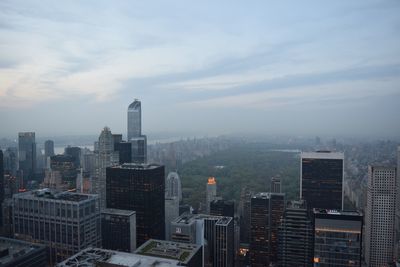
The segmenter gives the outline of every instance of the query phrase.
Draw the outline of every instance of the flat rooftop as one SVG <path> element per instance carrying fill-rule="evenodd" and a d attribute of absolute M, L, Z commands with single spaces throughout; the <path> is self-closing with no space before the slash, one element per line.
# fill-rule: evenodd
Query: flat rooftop
<path fill-rule="evenodd" d="M 55 266 L 60 267 L 94 267 L 98 266 L 97 263 L 105 263 L 112 264 L 117 266 L 132 267 L 174 267 L 181 266 L 179 262 L 175 260 L 171 259 L 166 259 L 158 257 L 154 257 L 129 253 L 103 249 L 97 248 L 87 248 L 69 258 Z"/>
<path fill-rule="evenodd" d="M 102 212 L 100 213 L 105 214 L 115 215 L 126 216 L 130 216 L 137 213 L 135 212 L 137 211 L 127 210 L 115 209 L 107 208 L 100 211 Z"/>
<path fill-rule="evenodd" d="M 233 219 L 232 217 L 220 216 L 211 215 L 203 214 L 191 214 L 185 213 L 173 220 L 172 223 L 181 224 L 191 224 L 195 222 L 197 220 L 204 219 L 215 220 L 217 225 L 227 225 Z"/>
<path fill-rule="evenodd" d="M 0 256 L 0 266 L 1 266 L 12 263 L 16 258 L 21 257 L 24 255 L 28 256 L 28 254 L 38 251 L 42 249 L 44 250 L 45 246 L 40 245 L 27 242 L 19 240 L 0 237 L 0 254 L 5 256 Z"/>
<path fill-rule="evenodd" d="M 362 214 L 360 212 L 356 211 L 344 211 L 336 210 L 318 209 L 314 208 L 313 211 L 315 215 L 326 215 L 349 216 L 362 216 Z"/>
<path fill-rule="evenodd" d="M 194 244 L 182 243 L 170 241 L 150 239 L 139 247 L 135 252 L 136 253 L 142 255 L 161 257 L 163 258 L 172 259 L 179 261 L 183 263 L 188 263 L 191 258 L 201 249 L 201 246 Z"/>
<path fill-rule="evenodd" d="M 252 198 L 260 198 L 267 199 L 271 198 L 272 195 L 279 196 L 283 196 L 284 198 L 285 194 L 286 193 L 279 193 L 265 192 L 261 192 L 259 193 L 258 193 L 252 196 Z"/>
<path fill-rule="evenodd" d="M 156 169 L 162 166 L 163 165 L 156 164 L 152 164 L 134 163 L 123 163 L 125 164 L 110 167 L 110 168 L 125 169 L 146 170 L 149 169 Z"/>
<path fill-rule="evenodd" d="M 316 159 L 344 159 L 344 153 L 340 152 L 326 151 L 317 151 L 313 152 L 301 152 L 301 158 Z"/>
<path fill-rule="evenodd" d="M 31 199 L 35 199 L 39 198 L 44 199 L 48 199 L 64 201 L 75 202 L 79 202 L 84 201 L 88 199 L 95 198 L 97 197 L 97 195 L 91 194 L 87 194 L 71 192 L 66 191 L 62 192 L 45 188 L 46 189 L 42 189 L 15 194 L 14 197 L 18 198 Z"/>

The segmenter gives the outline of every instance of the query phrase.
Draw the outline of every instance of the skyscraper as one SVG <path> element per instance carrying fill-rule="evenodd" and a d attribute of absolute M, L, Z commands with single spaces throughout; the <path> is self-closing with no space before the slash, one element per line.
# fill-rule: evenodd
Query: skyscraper
<path fill-rule="evenodd" d="M 269 266 L 270 263 L 277 263 L 278 247 L 278 235 L 280 223 L 283 216 L 285 207 L 284 194 L 272 193 L 259 193 L 251 198 L 251 216 L 250 249 L 250 256 L 251 266 L 256 267 L 264 267 Z"/>
<path fill-rule="evenodd" d="M 44 153 L 46 158 L 49 157 L 54 156 L 54 141 L 52 140 L 46 140 L 44 144 Z"/>
<path fill-rule="evenodd" d="M 281 193 L 281 181 L 280 177 L 272 177 L 271 180 L 270 188 L 272 193 Z"/>
<path fill-rule="evenodd" d="M 153 164 L 139 164 L 128 163 L 121 165 L 107 168 L 106 182 L 107 194 L 107 208 L 130 210 L 136 211 L 137 239 L 137 247 L 151 238 L 161 239 L 165 239 L 165 185 L 164 166 Z"/>
<path fill-rule="evenodd" d="M 0 150 L 0 230 L 2 227 L 3 221 L 2 208 L 2 204 L 4 200 L 4 193 L 5 195 L 4 188 L 4 184 L 5 186 L 4 179 L 4 174 L 3 157 L 3 153 L 1 149 Z"/>
<path fill-rule="evenodd" d="M 18 136 L 18 146 L 19 150 L 18 152 L 19 164 L 19 168 L 23 173 L 23 178 L 24 184 L 29 180 L 34 180 L 36 171 L 36 153 L 35 132 L 21 132 Z"/>
<path fill-rule="evenodd" d="M 97 247 L 101 245 L 100 215 L 100 211 L 98 207 L 98 196 L 94 195 L 82 194 L 67 192 L 58 193 L 47 189 L 43 189 L 13 195 L 13 220 L 15 237 L 19 239 L 45 244 L 49 249 L 50 263 L 59 262 L 89 246 Z"/>
<path fill-rule="evenodd" d="M 342 210 L 343 206 L 343 189 L 344 169 L 343 165 L 344 157 L 344 153 L 324 151 L 319 151 L 315 152 L 305 152 L 301 153 L 300 178 L 300 199 L 305 199 L 309 208 L 318 208 L 325 209 Z"/>
<path fill-rule="evenodd" d="M 72 157 L 74 161 L 74 164 L 76 168 L 80 168 L 81 162 L 81 148 L 79 147 L 73 147 L 69 146 L 65 148 L 64 153 L 66 155 L 68 155 Z"/>
<path fill-rule="evenodd" d="M 234 201 L 226 201 L 222 199 L 216 199 L 210 203 L 210 215 L 221 216 L 225 216 L 234 218 Z"/>
<path fill-rule="evenodd" d="M 243 243 L 248 244 L 250 241 L 250 221 L 251 199 L 251 193 L 247 187 L 243 187 L 241 191 L 240 201 L 239 205 L 240 227 L 240 242 Z"/>
<path fill-rule="evenodd" d="M 366 227 L 365 228 L 365 260 L 368 266 L 373 267 L 383 266 L 388 263 L 393 261 L 395 240 L 394 241 L 395 229 L 396 193 L 397 186 L 396 179 L 396 167 L 380 166 L 369 166 L 368 171 L 367 198 L 367 204 L 365 220 Z"/>
<path fill-rule="evenodd" d="M 351 212 L 328 210 L 322 210 L 314 209 L 314 251 L 313 262 L 315 267 L 324 267 L 333 266 L 341 267 L 354 266 L 360 267 L 361 264 L 363 216 L 357 212 Z M 367 265 L 371 267 L 376 265 Z"/>
<path fill-rule="evenodd" d="M 210 205 L 212 201 L 216 199 L 217 195 L 217 188 L 216 179 L 213 177 L 209 177 L 207 182 L 206 189 L 206 213 L 209 214 L 210 212 Z"/>
<path fill-rule="evenodd" d="M 95 165 L 96 171 L 95 175 L 92 179 L 92 192 L 99 194 L 100 200 L 100 206 L 102 209 L 106 207 L 106 168 L 111 166 L 117 164 L 119 160 L 117 154 L 114 150 L 113 145 L 113 137 L 111 132 L 108 127 L 104 127 L 99 137 L 98 142 L 98 147 L 95 151 Z"/>
<path fill-rule="evenodd" d="M 170 233 L 171 223 L 171 222 L 179 216 L 179 201 L 178 197 L 170 197 L 166 196 L 165 199 L 165 237 L 168 241 L 171 235 Z"/>
<path fill-rule="evenodd" d="M 309 209 L 307 209 L 304 199 L 299 201 L 291 201 L 286 208 L 281 225 L 279 228 L 279 246 L 278 259 L 279 263 L 278 266 L 285 267 L 299 266 L 306 267 L 312 267 L 313 251 L 313 225 L 312 214 Z"/>
<path fill-rule="evenodd" d="M 128 130 L 127 135 L 127 139 L 129 142 L 132 138 L 136 137 L 140 137 L 142 133 L 141 130 L 141 102 L 137 99 L 136 99 L 131 103 L 128 108 L 127 121 Z"/>
<path fill-rule="evenodd" d="M 167 177 L 166 180 L 166 196 L 169 197 L 177 197 L 180 203 L 182 200 L 181 181 L 179 176 L 178 173 L 174 172 L 170 172 Z"/>

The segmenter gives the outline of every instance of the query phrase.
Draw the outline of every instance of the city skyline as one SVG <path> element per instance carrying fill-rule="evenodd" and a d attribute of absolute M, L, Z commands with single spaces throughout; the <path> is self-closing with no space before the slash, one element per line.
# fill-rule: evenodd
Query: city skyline
<path fill-rule="evenodd" d="M 125 133 L 125 119 L 121 117 L 130 102 L 138 98 L 144 103 L 143 132 L 188 132 L 213 135 L 235 133 L 261 133 L 278 134 L 399 136 L 400 129 L 396 116 L 400 111 L 398 103 L 400 98 L 399 81 L 400 66 L 399 3 L 395 1 L 357 1 L 350 3 L 321 3 L 309 1 L 300 3 L 277 3 L 229 4 L 225 2 L 216 3 L 152 2 L 148 3 L 100 2 L 41 2 L 3 1 L 0 5 L 0 29 L 3 52 L 0 57 L 0 119 L 2 136 L 15 136 L 16 132 L 33 131 L 42 136 L 53 136 L 67 134 L 94 134 L 107 125 L 115 132 Z"/>

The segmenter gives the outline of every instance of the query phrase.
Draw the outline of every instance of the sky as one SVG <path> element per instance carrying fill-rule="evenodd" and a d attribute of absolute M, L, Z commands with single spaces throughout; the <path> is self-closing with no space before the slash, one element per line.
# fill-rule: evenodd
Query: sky
<path fill-rule="evenodd" d="M 80 0 L 62 1 L 0 0 L 0 137 L 16 136 L 20 131 L 35 131 L 37 136 L 99 134 L 104 125 L 110 127 L 113 133 L 122 133 L 126 136 L 126 114 L 128 105 L 136 98 L 142 101 L 143 133 L 184 133 L 202 135 L 245 133 L 300 135 L 343 135 L 400 136 L 400 0 L 373 1 L 367 0 L 343 1 L 92 1 Z"/>

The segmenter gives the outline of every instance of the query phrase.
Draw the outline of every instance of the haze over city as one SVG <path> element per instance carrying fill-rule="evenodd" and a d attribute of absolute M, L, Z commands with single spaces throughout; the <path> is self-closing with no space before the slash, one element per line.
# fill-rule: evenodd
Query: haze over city
<path fill-rule="evenodd" d="M 126 107 L 137 97 L 143 102 L 143 128 L 147 133 L 158 132 L 202 134 L 214 135 L 230 133 L 262 133 L 277 134 L 398 136 L 400 132 L 398 117 L 400 111 L 400 3 L 396 1 L 332 1 L 270 2 L 262 1 L 247 3 L 232 2 L 140 1 L 0 1 L 0 113 L 1 135 L 13 137 L 19 131 L 36 131 L 40 136 L 96 134 L 106 125 L 116 132 L 126 133 Z"/>

